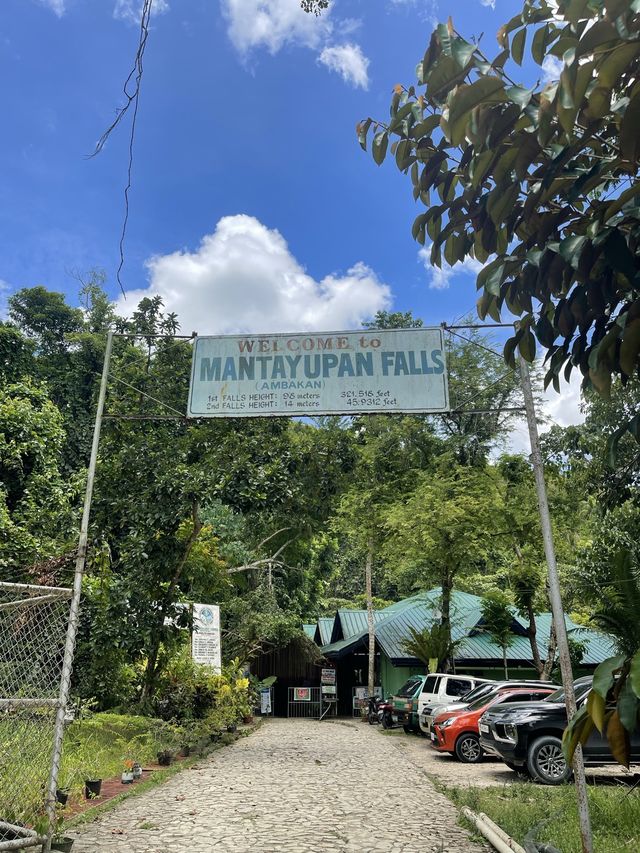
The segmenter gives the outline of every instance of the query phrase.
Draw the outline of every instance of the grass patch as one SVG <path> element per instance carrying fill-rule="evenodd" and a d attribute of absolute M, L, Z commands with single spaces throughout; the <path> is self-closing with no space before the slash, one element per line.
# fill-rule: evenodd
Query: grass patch
<path fill-rule="evenodd" d="M 459 807 L 466 806 L 477 812 L 484 812 L 522 845 L 527 832 L 535 825 L 548 820 L 538 828 L 535 840 L 551 844 L 564 853 L 581 853 L 575 790 L 571 784 L 555 788 L 529 784 L 520 784 L 498 788 L 447 788 L 446 793 Z M 595 849 L 601 853 L 625 853 L 640 850 L 640 791 L 611 786 L 589 787 L 589 799 Z"/>

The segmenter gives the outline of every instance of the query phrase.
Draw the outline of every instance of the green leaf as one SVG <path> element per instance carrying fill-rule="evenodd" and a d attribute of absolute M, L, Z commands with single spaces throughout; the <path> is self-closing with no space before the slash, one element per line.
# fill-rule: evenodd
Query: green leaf
<path fill-rule="evenodd" d="M 385 158 L 388 145 L 388 131 L 383 131 L 376 134 L 373 141 L 372 152 L 373 158 L 377 165 L 381 165 Z"/>
<path fill-rule="evenodd" d="M 372 119 L 368 118 L 363 122 L 359 123 L 358 128 L 358 140 L 360 145 L 363 150 L 366 150 L 367 139 L 367 135 L 370 127 L 372 123 Z"/>
<path fill-rule="evenodd" d="M 437 99 L 442 92 L 446 92 L 455 85 L 455 83 L 464 78 L 464 71 L 461 71 L 457 62 L 450 56 L 442 55 L 431 72 L 427 74 L 425 81 L 427 86 L 426 91 L 427 97 Z"/>
<path fill-rule="evenodd" d="M 608 658 L 599 665 L 594 672 L 592 690 L 599 694 L 602 698 L 606 700 L 608 692 L 614 682 L 614 672 L 620 669 L 625 660 L 625 655 L 617 655 Z"/>
<path fill-rule="evenodd" d="M 453 57 L 461 68 L 465 69 L 467 66 L 476 49 L 475 45 L 469 43 L 461 38 L 456 38 L 452 45 L 452 53 Z"/>
<path fill-rule="evenodd" d="M 410 135 L 416 140 L 428 135 L 437 127 L 439 126 L 440 120 L 440 115 L 431 115 L 426 118 L 412 127 Z"/>
<path fill-rule="evenodd" d="M 628 678 L 623 686 L 618 698 L 617 708 L 618 714 L 623 725 L 628 732 L 633 732 L 638 724 L 638 712 L 640 708 L 640 700 L 635 694 Z"/>
<path fill-rule="evenodd" d="M 526 38 L 526 28 L 523 27 L 522 29 L 518 30 L 512 40 L 511 47 L 511 54 L 514 60 L 518 65 L 522 65 L 524 51 Z"/>
<path fill-rule="evenodd" d="M 522 108 L 526 107 L 530 101 L 535 88 L 527 89 L 524 87 L 515 85 L 506 89 L 505 93 L 508 99 Z"/>
<path fill-rule="evenodd" d="M 520 187 L 519 183 L 512 183 L 506 187 L 502 185 L 496 186 L 487 197 L 487 211 L 497 228 L 502 224 L 506 216 L 510 213 L 518 198 L 520 191 Z"/>
<path fill-rule="evenodd" d="M 594 722 L 600 733 L 602 733 L 604 728 L 606 704 L 604 698 L 598 694 L 595 690 L 591 690 L 587 700 L 587 712 Z"/>
<path fill-rule="evenodd" d="M 459 86 L 449 101 L 449 124 L 451 140 L 454 145 L 460 144 L 464 139 L 466 126 L 472 110 L 480 104 L 490 100 L 495 103 L 504 100 L 504 83 L 500 78 L 493 76 L 480 78 L 470 85 L 464 84 Z"/>
<path fill-rule="evenodd" d="M 581 252 L 588 241 L 588 237 L 584 236 L 575 236 L 566 238 L 560 242 L 559 253 L 563 259 L 575 269 L 577 269 Z"/>
<path fill-rule="evenodd" d="M 640 353 L 640 317 L 627 324 L 624 330 L 619 356 L 619 360 L 621 368 L 628 376 L 632 376 L 637 366 L 638 360 Z"/>
<path fill-rule="evenodd" d="M 527 362 L 531 363 L 534 361 L 536 349 L 535 337 L 531 331 L 527 329 L 519 343 L 518 347 L 520 353 Z"/>
<path fill-rule="evenodd" d="M 550 31 L 550 24 L 546 24 L 537 30 L 534 36 L 531 49 L 532 56 L 534 60 L 538 65 L 542 65 L 545 54 L 547 41 Z"/>
<path fill-rule="evenodd" d="M 613 756 L 618 763 L 628 768 L 630 757 L 630 742 L 629 733 L 623 725 L 618 714 L 617 710 L 614 710 L 609 719 L 607 727 L 607 740 Z"/>
<path fill-rule="evenodd" d="M 636 696 L 640 698 L 640 650 L 638 650 L 632 658 L 631 661 L 629 679 L 633 690 Z"/>
<path fill-rule="evenodd" d="M 624 113 L 620 126 L 620 147 L 623 158 L 634 167 L 640 156 L 640 91 L 630 101 Z"/>

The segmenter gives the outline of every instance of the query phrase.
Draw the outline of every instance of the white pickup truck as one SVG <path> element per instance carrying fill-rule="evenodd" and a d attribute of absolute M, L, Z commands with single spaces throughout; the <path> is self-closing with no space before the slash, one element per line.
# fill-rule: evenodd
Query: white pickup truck
<path fill-rule="evenodd" d="M 485 692 L 490 692 L 496 682 L 485 679 L 477 678 L 472 676 L 434 673 L 429 675 L 418 698 L 418 721 L 420 729 L 424 734 L 429 735 L 433 718 L 442 711 L 461 708 Z"/>

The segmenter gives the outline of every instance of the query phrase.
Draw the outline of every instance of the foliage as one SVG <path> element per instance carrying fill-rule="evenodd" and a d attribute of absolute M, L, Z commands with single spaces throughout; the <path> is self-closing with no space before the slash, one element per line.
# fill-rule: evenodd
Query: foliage
<path fill-rule="evenodd" d="M 630 752 L 630 733 L 636 731 L 640 725 L 640 649 L 630 656 L 618 655 L 610 658 L 599 664 L 594 673 L 593 686 L 586 703 L 571 720 L 563 735 L 563 747 L 567 761 L 571 761 L 578 743 L 585 743 L 595 728 L 606 738 L 612 755 L 621 764 L 629 768 Z"/>
<path fill-rule="evenodd" d="M 506 657 L 508 648 L 513 642 L 515 638 L 513 631 L 514 618 L 511 609 L 511 602 L 507 594 L 500 590 L 490 590 L 483 598 L 481 608 L 481 629 L 488 634 L 492 641 L 502 648 L 505 673 L 505 678 L 508 678 L 507 661 Z"/>
<path fill-rule="evenodd" d="M 458 643 L 451 640 L 450 632 L 445 625 L 436 623 L 419 631 L 409 626 L 409 637 L 402 642 L 403 649 L 410 655 L 420 660 L 428 667 L 431 660 L 437 660 L 437 671 L 441 671 L 453 654 Z"/>
<path fill-rule="evenodd" d="M 640 610 L 640 570 L 633 554 L 628 551 L 619 551 L 613 558 L 608 568 L 608 576 L 599 590 L 599 594 L 595 604 L 592 619 L 595 624 L 614 638 L 621 652 L 631 655 L 640 645 L 640 621 L 638 617 Z"/>
<path fill-rule="evenodd" d="M 73 517 L 74 486 L 65 481 L 59 468 L 59 456 L 64 438 L 61 415 L 56 406 L 49 400 L 45 390 L 27 381 L 0 387 L 0 564 L 5 578 L 21 580 L 20 569 L 59 554 L 69 544 L 66 540 Z"/>
<path fill-rule="evenodd" d="M 363 149 L 373 127 L 372 155 L 381 164 L 389 146 L 399 169 L 411 176 L 414 197 L 428 209 L 415 218 L 412 234 L 421 243 L 431 240 L 431 262 L 439 266 L 472 257 L 485 265 L 478 278 L 480 316 L 499 320 L 503 306 L 520 318 L 516 333 L 505 345 L 505 358 L 513 366 L 516 348 L 530 362 L 535 358 L 536 338 L 548 354 L 546 381 L 559 389 L 559 376 L 579 367 L 585 385 L 607 394 L 613 372 L 625 380 L 636 373 L 640 359 L 640 300 L 638 293 L 640 219 L 635 181 L 640 155 L 637 132 L 640 103 L 640 21 L 638 0 L 558 0 L 532 0 L 497 32 L 498 50 L 493 59 L 457 32 L 452 22 L 438 25 L 416 70 L 417 87 L 395 87 L 388 122 L 365 119 L 356 129 Z M 559 81 L 523 85 L 520 70 L 528 40 L 533 61 L 543 67 L 550 57 L 563 61 Z"/>
<path fill-rule="evenodd" d="M 445 791 L 459 807 L 466 806 L 477 812 L 485 813 L 519 844 L 524 845 L 527 835 L 541 845 L 568 853 L 581 853 L 582 849 L 579 829 L 575 790 L 571 784 L 555 787 L 517 783 L 491 787 L 458 787 Z M 588 793 L 594 840 L 594 849 L 608 853 L 625 853 L 640 846 L 640 798 L 613 785 L 588 785 Z"/>

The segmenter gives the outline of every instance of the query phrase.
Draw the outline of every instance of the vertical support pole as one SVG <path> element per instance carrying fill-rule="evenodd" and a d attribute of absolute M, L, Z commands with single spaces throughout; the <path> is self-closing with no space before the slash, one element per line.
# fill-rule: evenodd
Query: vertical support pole
<path fill-rule="evenodd" d="M 54 733 L 51 765 L 47 790 L 47 800 L 46 805 L 49 822 L 48 842 L 43 846 L 43 853 L 49 853 L 52 835 L 55 825 L 56 792 L 62 748 L 65 710 L 68 699 L 78 620 L 82 581 L 86 560 L 89 521 L 100 435 L 113 340 L 113 331 L 108 331 L 93 436 L 83 509 L 75 567 L 74 582 L 68 622 Z"/>
<path fill-rule="evenodd" d="M 575 714 L 577 709 L 573 684 L 573 677 L 564 612 L 561 596 L 546 489 L 529 369 L 528 365 L 520 354 L 519 362 L 523 394 L 531 448 L 531 459 L 534 472 L 545 555 L 548 568 L 548 589 L 556 635 L 558 652 L 568 718 L 570 720 Z M 593 853 L 593 845 L 582 749 L 578 744 L 574 757 L 573 766 L 578 805 L 578 813 L 583 853 Z"/>
<path fill-rule="evenodd" d="M 371 540 L 368 543 L 365 570 L 367 609 L 368 635 L 368 698 L 370 699 L 374 696 L 375 682 L 375 636 L 374 619 L 372 595 L 372 576 L 373 544 Z"/>

